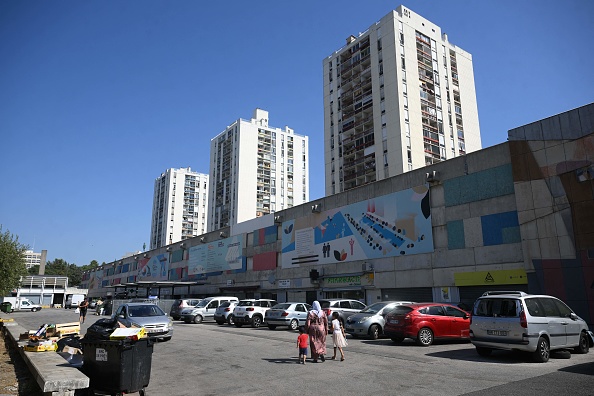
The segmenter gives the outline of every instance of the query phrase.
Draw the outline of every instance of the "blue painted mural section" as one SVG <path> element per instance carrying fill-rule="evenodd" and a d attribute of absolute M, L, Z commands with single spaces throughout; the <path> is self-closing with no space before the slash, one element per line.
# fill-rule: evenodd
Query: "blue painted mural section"
<path fill-rule="evenodd" d="M 181 249 L 177 250 L 176 250 L 171 253 L 171 258 L 170 262 L 172 263 L 179 262 L 183 260 L 183 255 L 184 251 Z"/>
<path fill-rule="evenodd" d="M 451 250 L 457 249 L 461 249 L 465 248 L 465 242 L 464 225 L 462 220 L 458 220 L 454 221 L 447 222 L 448 245 L 448 249 Z"/>
<path fill-rule="evenodd" d="M 466 203 L 478 201 L 514 193 L 512 170 L 511 164 L 504 165 L 479 172 L 444 181 L 444 189 L 445 207 L 454 206 Z"/>
<path fill-rule="evenodd" d="M 483 246 L 489 246 L 521 242 L 517 211 L 511 211 L 502 213 L 483 216 L 481 218 L 481 223 L 483 235 Z"/>

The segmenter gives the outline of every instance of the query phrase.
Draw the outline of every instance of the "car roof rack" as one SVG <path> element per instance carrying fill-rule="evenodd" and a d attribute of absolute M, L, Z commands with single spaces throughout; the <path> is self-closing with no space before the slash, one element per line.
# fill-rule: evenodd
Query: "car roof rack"
<path fill-rule="evenodd" d="M 504 295 L 513 295 L 524 296 L 528 295 L 527 293 L 520 291 L 487 291 L 482 294 L 482 296 Z"/>

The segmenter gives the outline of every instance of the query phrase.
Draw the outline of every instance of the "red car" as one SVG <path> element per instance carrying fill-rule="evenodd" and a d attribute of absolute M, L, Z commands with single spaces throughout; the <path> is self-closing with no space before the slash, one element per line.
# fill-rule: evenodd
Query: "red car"
<path fill-rule="evenodd" d="M 439 303 L 417 303 L 409 304 L 399 305 L 386 316 L 384 334 L 392 339 L 393 342 L 398 343 L 402 342 L 406 338 L 414 338 L 419 346 L 428 346 L 432 344 L 435 339 L 469 339 L 470 318 L 470 314 L 451 304 Z"/>

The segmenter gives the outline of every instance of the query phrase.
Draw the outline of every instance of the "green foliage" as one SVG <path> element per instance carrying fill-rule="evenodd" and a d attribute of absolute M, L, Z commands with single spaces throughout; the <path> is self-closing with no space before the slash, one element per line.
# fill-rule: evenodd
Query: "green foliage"
<path fill-rule="evenodd" d="M 13 235 L 8 230 L 2 233 L 2 225 L 0 225 L 0 295 L 4 296 L 19 286 L 20 277 L 27 275 L 26 263 L 24 253 L 29 247 L 18 242 L 18 236 Z"/>
<path fill-rule="evenodd" d="M 46 262 L 45 275 L 65 276 L 69 278 L 68 282 L 69 286 L 79 286 L 82 281 L 82 275 L 84 271 L 98 267 L 99 265 L 96 260 L 92 260 L 88 265 L 78 266 L 73 263 L 69 263 L 62 259 L 54 259 L 56 260 Z M 35 267 L 36 269 L 35 275 L 38 273 L 38 267 Z"/>

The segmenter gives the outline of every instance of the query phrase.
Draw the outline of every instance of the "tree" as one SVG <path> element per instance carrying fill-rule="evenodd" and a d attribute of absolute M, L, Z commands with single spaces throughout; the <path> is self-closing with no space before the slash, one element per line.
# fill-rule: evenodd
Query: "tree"
<path fill-rule="evenodd" d="M 7 294 L 12 290 L 19 287 L 20 278 L 27 275 L 25 256 L 25 252 L 29 247 L 18 242 L 18 236 L 13 235 L 8 230 L 2 233 L 2 225 L 0 225 L 0 295 L 2 296 Z"/>

